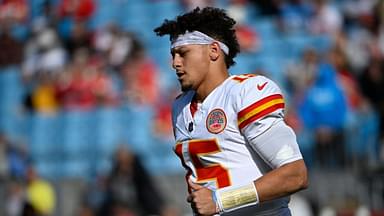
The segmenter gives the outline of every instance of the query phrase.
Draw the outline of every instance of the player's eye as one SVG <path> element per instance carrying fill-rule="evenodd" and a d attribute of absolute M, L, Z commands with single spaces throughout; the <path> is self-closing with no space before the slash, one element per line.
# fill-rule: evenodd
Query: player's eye
<path fill-rule="evenodd" d="M 187 53 L 187 51 L 181 51 L 178 53 L 180 56 L 181 57 L 185 57 Z"/>

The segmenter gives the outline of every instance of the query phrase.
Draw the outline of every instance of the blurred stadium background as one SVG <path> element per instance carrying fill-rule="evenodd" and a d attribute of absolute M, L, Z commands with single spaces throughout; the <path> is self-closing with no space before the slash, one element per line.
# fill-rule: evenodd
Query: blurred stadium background
<path fill-rule="evenodd" d="M 21 215 L 22 210 L 37 210 L 40 215 L 157 215 L 192 215 L 185 200 L 184 172 L 172 150 L 173 140 L 170 122 L 170 104 L 179 91 L 177 82 L 170 65 L 169 42 L 167 38 L 156 37 L 152 30 L 165 20 L 198 6 L 216 6 L 227 10 L 237 21 L 237 29 L 242 52 L 236 59 L 237 64 L 230 70 L 232 74 L 253 73 L 266 75 L 279 83 L 286 95 L 287 121 L 297 133 L 300 146 L 310 172 L 310 188 L 292 197 L 293 215 L 384 215 L 384 175 L 383 126 L 384 104 L 384 1 L 378 0 L 201 0 L 0 0 L 0 215 L 11 216 Z M 102 212 L 110 199 L 120 201 L 112 205 L 113 213 Z M 137 190 L 141 182 L 154 190 Z M 142 197 L 150 198 L 144 202 Z"/>

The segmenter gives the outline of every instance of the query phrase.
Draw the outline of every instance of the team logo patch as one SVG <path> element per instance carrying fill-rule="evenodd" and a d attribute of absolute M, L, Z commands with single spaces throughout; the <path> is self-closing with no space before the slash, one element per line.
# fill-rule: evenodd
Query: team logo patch
<path fill-rule="evenodd" d="M 225 129 L 227 123 L 227 119 L 225 114 L 223 110 L 221 109 L 213 109 L 208 115 L 206 120 L 206 124 L 207 130 L 211 133 L 217 134 L 221 132 Z"/>

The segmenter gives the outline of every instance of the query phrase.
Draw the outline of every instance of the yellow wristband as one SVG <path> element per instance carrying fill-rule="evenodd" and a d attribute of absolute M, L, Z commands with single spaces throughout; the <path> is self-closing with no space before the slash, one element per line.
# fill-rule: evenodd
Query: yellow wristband
<path fill-rule="evenodd" d="M 231 211 L 248 206 L 252 205 L 256 205 L 259 201 L 258 194 L 253 182 L 251 183 L 243 186 L 237 187 L 232 187 L 220 189 L 215 192 L 216 197 L 220 211 L 221 212 L 227 212 Z"/>

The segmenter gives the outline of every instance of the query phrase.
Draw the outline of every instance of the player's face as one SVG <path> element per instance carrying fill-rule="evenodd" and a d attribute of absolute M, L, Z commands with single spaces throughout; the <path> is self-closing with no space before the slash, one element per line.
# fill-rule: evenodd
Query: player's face
<path fill-rule="evenodd" d="M 196 90 L 203 82 L 208 71 L 209 64 L 209 60 L 208 45 L 186 45 L 177 47 L 171 50 L 172 58 L 172 65 L 176 72 L 176 74 L 181 85 L 182 91 L 192 90 Z"/>

